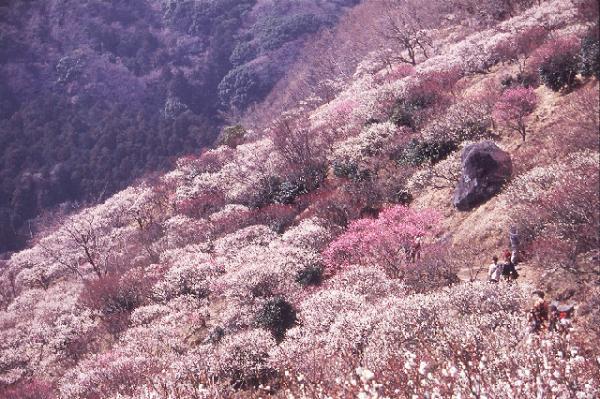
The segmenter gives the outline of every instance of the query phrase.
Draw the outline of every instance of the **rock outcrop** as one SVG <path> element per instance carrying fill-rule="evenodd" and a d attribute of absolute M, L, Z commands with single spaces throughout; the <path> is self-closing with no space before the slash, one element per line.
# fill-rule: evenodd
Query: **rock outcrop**
<path fill-rule="evenodd" d="M 512 163 L 510 154 L 504 151 L 491 141 L 485 141 L 467 146 L 464 150 L 461 157 L 462 173 L 460 180 L 454 194 L 453 203 L 456 208 L 461 211 L 467 211 L 478 205 L 482 204 L 498 193 L 501 189 L 502 185 L 509 179 L 512 173 Z"/>

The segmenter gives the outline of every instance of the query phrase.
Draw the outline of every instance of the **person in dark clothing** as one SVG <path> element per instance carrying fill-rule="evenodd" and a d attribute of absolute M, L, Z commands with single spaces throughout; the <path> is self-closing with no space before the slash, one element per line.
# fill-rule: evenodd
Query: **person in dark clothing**
<path fill-rule="evenodd" d="M 548 331 L 552 332 L 557 331 L 559 323 L 559 312 L 557 306 L 558 305 L 554 302 L 552 303 L 551 303 L 549 308 L 548 323 Z"/>
<path fill-rule="evenodd" d="M 502 275 L 507 281 L 512 281 L 516 280 L 519 276 L 514 263 L 512 260 L 512 255 L 509 250 L 505 250 L 503 255 L 504 255 L 505 262 L 503 266 Z"/>

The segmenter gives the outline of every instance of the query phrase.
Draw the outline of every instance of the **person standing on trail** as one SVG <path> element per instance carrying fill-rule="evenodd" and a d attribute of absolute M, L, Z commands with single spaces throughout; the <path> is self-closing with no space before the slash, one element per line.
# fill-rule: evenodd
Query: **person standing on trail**
<path fill-rule="evenodd" d="M 514 265 L 516 265 L 518 261 L 518 254 L 520 241 L 517 229 L 515 226 L 511 226 L 509 232 L 509 239 L 511 251 L 511 255 L 510 262 Z"/>
<path fill-rule="evenodd" d="M 511 252 L 508 249 L 504 251 L 503 255 L 505 262 L 503 265 L 502 276 L 509 282 L 517 279 L 519 275 L 516 269 Z"/>
<path fill-rule="evenodd" d="M 421 236 L 417 236 L 414 241 L 411 247 L 410 252 L 410 259 L 411 263 L 415 263 L 416 261 L 420 259 L 421 253 L 420 255 L 421 249 Z"/>
<path fill-rule="evenodd" d="M 491 282 L 497 283 L 499 280 L 503 270 L 503 265 L 499 263 L 498 262 L 498 258 L 497 256 L 493 256 L 493 262 L 489 267 L 488 275 L 490 283 Z"/>
<path fill-rule="evenodd" d="M 510 250 L 506 249 L 505 251 L 504 249 L 503 255 L 504 261 L 507 263 L 511 263 L 511 261 L 512 255 Z"/>

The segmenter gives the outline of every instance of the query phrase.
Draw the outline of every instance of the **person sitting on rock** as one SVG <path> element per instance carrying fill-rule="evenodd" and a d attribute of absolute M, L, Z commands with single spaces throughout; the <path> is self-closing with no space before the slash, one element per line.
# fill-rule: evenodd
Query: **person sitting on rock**
<path fill-rule="evenodd" d="M 488 275 L 490 283 L 491 282 L 497 283 L 499 280 L 503 270 L 503 265 L 499 263 L 498 262 L 498 258 L 497 256 L 493 256 L 493 263 L 489 266 L 489 270 Z"/>

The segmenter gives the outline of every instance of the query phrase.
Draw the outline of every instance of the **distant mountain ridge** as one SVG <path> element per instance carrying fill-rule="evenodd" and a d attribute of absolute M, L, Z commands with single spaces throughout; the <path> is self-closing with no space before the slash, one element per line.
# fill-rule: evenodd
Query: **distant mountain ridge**
<path fill-rule="evenodd" d="M 66 201 L 94 201 L 99 195 L 113 193 L 143 174 L 167 167 L 174 156 L 198 151 L 212 142 L 222 122 L 220 112 L 241 111 L 266 95 L 292 62 L 306 38 L 323 27 L 332 26 L 348 7 L 356 4 L 358 0 L 328 1 L 185 0 L 103 1 L 44 0 L 40 1 L 6 1 L 0 7 L 0 252 L 18 247 L 24 238 L 23 223 L 44 211 Z"/>

